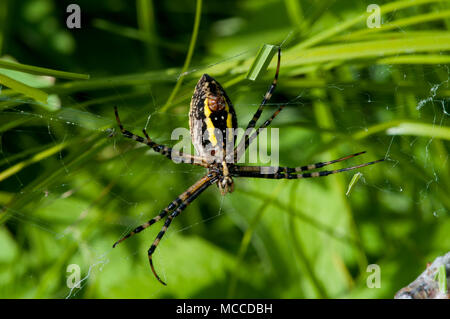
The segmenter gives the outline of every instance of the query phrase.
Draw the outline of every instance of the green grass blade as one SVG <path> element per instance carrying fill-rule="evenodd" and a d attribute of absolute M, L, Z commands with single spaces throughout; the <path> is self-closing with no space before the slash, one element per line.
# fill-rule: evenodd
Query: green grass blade
<path fill-rule="evenodd" d="M 16 164 L 6 169 L 0 173 L 0 182 L 17 173 L 26 167 L 32 164 L 40 161 L 60 151 L 70 144 L 68 142 L 64 142 L 49 148 L 36 154 L 30 158 Z"/>
<path fill-rule="evenodd" d="M 23 94 L 34 99 L 34 100 L 38 101 L 42 103 L 47 103 L 48 95 L 47 93 L 39 89 L 31 87 L 21 82 L 15 80 L 5 75 L 0 73 L 0 84 L 4 85 L 15 91 Z"/>
<path fill-rule="evenodd" d="M 440 55 L 436 54 L 424 55 L 416 54 L 418 55 L 412 55 L 396 56 L 380 59 L 375 62 L 378 64 L 450 64 L 450 55 L 444 55 L 446 54 Z"/>
<path fill-rule="evenodd" d="M 299 30 L 301 30 L 305 19 L 303 14 L 301 5 L 300 0 L 285 0 L 284 3 L 285 1 L 286 10 L 293 26 Z"/>
<path fill-rule="evenodd" d="M 259 50 L 255 59 L 246 76 L 247 79 L 253 81 L 257 80 L 261 76 L 262 72 L 266 70 L 272 59 L 274 55 L 277 51 L 277 46 L 265 44 Z"/>
<path fill-rule="evenodd" d="M 366 20 L 370 13 L 365 13 L 361 15 L 337 25 L 329 29 L 325 30 L 303 42 L 295 46 L 295 50 L 301 50 L 307 48 L 331 38 L 335 35 L 352 27 L 357 24 Z M 428 3 L 439 2 L 444 0 L 405 0 L 403 1 L 398 1 L 386 4 L 380 7 L 380 11 L 384 14 L 394 11 Z"/>
<path fill-rule="evenodd" d="M 3 68 L 13 70 L 20 71 L 32 74 L 41 75 L 53 76 L 57 78 L 74 79 L 81 79 L 85 80 L 91 77 L 87 74 L 83 74 L 54 70 L 46 68 L 28 65 L 2 60 L 0 60 L 0 68 Z"/>
<path fill-rule="evenodd" d="M 386 24 L 382 24 L 380 28 L 369 28 L 357 31 L 345 36 L 340 37 L 342 41 L 346 41 L 350 40 L 355 37 L 357 38 L 366 37 L 371 35 L 375 33 L 383 32 L 387 30 L 400 29 L 408 26 L 444 19 L 450 17 L 450 10 L 446 10 L 444 11 L 427 13 L 414 16 L 406 18 L 395 20 Z"/>
<path fill-rule="evenodd" d="M 63 176 L 67 174 L 67 169 L 71 169 L 72 166 L 76 166 L 92 159 L 93 154 L 95 154 L 107 143 L 107 139 L 100 135 L 93 135 L 91 141 L 79 145 L 83 148 L 83 152 L 69 156 L 66 160 L 66 167 L 61 167 L 56 170 L 50 170 L 40 175 L 40 177 L 27 186 L 22 193 L 17 193 L 15 198 L 13 198 L 11 202 L 4 206 L 0 212 L 0 225 L 6 222 L 11 216 L 17 207 L 24 207 L 26 204 L 40 196 L 36 190 L 40 190 L 54 182 Z M 59 146 L 55 146 L 56 149 Z"/>
<path fill-rule="evenodd" d="M 362 173 L 358 172 L 355 174 L 354 174 L 348 186 L 348 188 L 345 195 L 348 196 L 351 192 L 353 188 L 361 177 L 362 175 Z"/>
<path fill-rule="evenodd" d="M 166 103 L 160 110 L 162 112 L 166 111 L 170 106 L 180 87 L 183 81 L 185 73 L 188 70 L 194 50 L 197 39 L 200 24 L 202 7 L 202 0 L 197 0 L 196 5 L 196 10 L 193 30 L 189 46 L 188 52 L 186 57 L 185 62 L 181 71 L 181 74 L 177 82 Z"/>
<path fill-rule="evenodd" d="M 7 23 L 6 24 L 8 13 L 8 11 L 9 1 L 1 1 L 0 4 L 0 56 L 2 55 L 5 36 L 6 27 Z"/>
<path fill-rule="evenodd" d="M 431 124 L 408 122 L 403 122 L 396 126 L 387 129 L 387 135 L 403 135 L 422 136 L 450 140 L 450 127 L 441 126 L 436 126 Z"/>
<path fill-rule="evenodd" d="M 136 6 L 137 20 L 139 29 L 144 35 L 146 39 L 155 39 L 159 40 L 157 35 L 156 26 L 157 20 L 155 14 L 154 6 L 152 1 L 144 0 L 136 0 Z M 161 65 L 161 58 L 158 49 L 153 45 L 147 42 L 147 59 L 150 65 Z"/>
<path fill-rule="evenodd" d="M 285 55 L 284 66 L 294 66 L 322 62 L 320 63 L 339 60 L 343 61 L 347 60 L 382 57 L 390 55 L 411 53 L 420 52 L 430 52 L 450 50 L 450 32 L 442 32 L 433 36 L 425 36 L 413 38 L 394 39 L 371 41 L 367 41 L 343 44 L 337 44 L 318 47 L 302 51 L 297 51 L 290 50 Z"/>
<path fill-rule="evenodd" d="M 446 273 L 446 269 L 445 265 L 441 265 L 439 268 L 438 273 L 438 277 L 439 289 L 442 294 L 447 294 L 447 282 Z"/>
<path fill-rule="evenodd" d="M 146 33 L 141 30 L 125 26 L 120 25 L 101 19 L 94 19 L 92 22 L 93 27 L 119 36 L 147 43 L 150 45 L 156 45 L 172 50 L 179 51 L 183 51 L 184 47 L 176 43 L 166 41 L 150 36 Z"/>

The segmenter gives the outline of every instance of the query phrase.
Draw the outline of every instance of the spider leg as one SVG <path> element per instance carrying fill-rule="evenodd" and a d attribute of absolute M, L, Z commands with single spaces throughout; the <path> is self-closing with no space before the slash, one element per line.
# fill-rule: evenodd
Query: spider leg
<path fill-rule="evenodd" d="M 162 281 L 156 272 L 152 260 L 152 255 L 156 249 L 159 243 L 166 232 L 172 221 L 178 215 L 194 200 L 205 190 L 211 185 L 217 181 L 217 176 L 210 177 L 212 176 L 208 175 L 192 186 L 196 186 L 194 191 L 179 205 L 177 209 L 170 214 L 167 218 L 161 230 L 158 234 L 148 251 L 148 256 L 151 269 L 158 281 L 164 285 L 167 284 L 163 281 Z"/>
<path fill-rule="evenodd" d="M 250 137 L 249 139 L 247 135 L 246 134 L 246 139 L 243 145 L 241 142 L 235 150 L 235 155 L 236 163 L 243 154 L 243 150 L 242 149 L 246 150 L 252 142 L 259 134 L 261 130 L 269 126 L 275 117 L 282 111 L 285 106 L 286 105 L 281 105 L 271 116 L 271 117 L 264 122 Z"/>
<path fill-rule="evenodd" d="M 279 47 L 278 50 L 278 56 L 276 72 L 273 80 L 260 105 L 253 117 L 248 124 L 246 130 L 255 127 L 256 123 L 260 117 L 264 108 L 266 104 L 270 99 L 277 85 L 278 77 L 280 68 L 281 52 L 281 47 Z"/>
<path fill-rule="evenodd" d="M 151 219 L 147 222 L 137 227 L 132 231 L 114 243 L 113 248 L 115 248 L 119 243 L 132 236 L 140 232 L 163 218 L 171 211 L 176 208 L 181 200 L 181 196 L 180 195 L 177 199 L 172 202 L 163 210 L 155 217 Z"/>
<path fill-rule="evenodd" d="M 174 152 L 172 148 L 161 144 L 155 143 L 148 135 L 144 128 L 143 131 L 145 138 L 135 134 L 125 129 L 122 124 L 118 112 L 117 107 L 114 108 L 116 119 L 122 134 L 126 137 L 147 145 L 155 151 L 172 160 L 174 158 L 183 160 L 185 162 L 205 167 L 208 167 L 209 165 L 203 158 L 189 154 L 185 154 L 181 152 Z"/>
<path fill-rule="evenodd" d="M 377 163 L 386 160 L 384 159 L 380 159 L 378 160 L 369 162 L 350 167 L 334 170 L 327 170 L 323 171 L 306 173 L 298 174 L 288 174 L 301 171 L 302 168 L 308 168 L 308 166 L 295 168 L 281 167 L 262 167 L 249 166 L 236 166 L 231 174 L 234 177 L 250 177 L 254 178 L 277 179 L 294 179 L 311 178 L 320 177 L 352 170 L 356 169 Z M 276 171 L 276 173 L 264 173 L 264 170 L 267 168 L 266 172 L 267 171 Z M 320 165 L 327 162 L 321 163 L 316 163 Z M 309 167 L 312 167 L 317 164 L 313 164 Z M 314 167 L 308 169 L 313 169 L 318 167 Z"/>
<path fill-rule="evenodd" d="M 265 121 L 260 127 L 259 126 L 258 132 L 260 128 L 261 129 L 268 127 L 276 116 L 280 113 L 285 106 L 286 105 L 282 105 L 272 114 L 270 118 Z"/>
<path fill-rule="evenodd" d="M 266 104 L 270 99 L 277 85 L 279 72 L 280 68 L 281 54 L 281 46 L 278 49 L 278 56 L 276 72 L 273 80 L 261 103 L 259 107 L 250 121 L 247 126 L 245 132 L 250 132 L 248 131 L 255 127 L 256 123 L 260 117 L 264 108 Z M 242 155 L 242 149 L 246 150 L 252 141 L 258 134 L 259 128 L 256 133 L 254 133 L 250 139 L 246 133 L 244 140 L 241 140 L 239 144 L 235 150 L 235 157 L 237 163 L 238 158 L 236 157 L 239 153 L 239 157 Z M 260 128 L 263 128 L 269 125 L 270 123 L 278 114 L 285 106 L 282 106 L 276 111 L 274 113 Z"/>
<path fill-rule="evenodd" d="M 121 242 L 130 237 L 138 233 L 157 222 L 166 216 L 167 214 L 175 209 L 187 199 L 195 193 L 199 187 L 200 187 L 211 178 L 207 175 L 206 175 L 190 187 L 173 201 L 164 209 L 156 216 L 145 223 L 137 227 L 132 231 L 114 243 L 113 248 L 117 246 Z"/>
<path fill-rule="evenodd" d="M 241 172 L 243 171 L 248 172 L 278 172 L 287 174 L 313 170 L 319 168 L 349 159 L 366 153 L 366 151 L 360 152 L 345 156 L 338 159 L 306 165 L 292 168 L 288 167 L 266 166 L 234 166 Z"/>

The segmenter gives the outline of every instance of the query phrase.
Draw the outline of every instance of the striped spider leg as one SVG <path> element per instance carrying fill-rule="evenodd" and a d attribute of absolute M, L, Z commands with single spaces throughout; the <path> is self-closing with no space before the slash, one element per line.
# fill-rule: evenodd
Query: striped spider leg
<path fill-rule="evenodd" d="M 168 216 L 161 230 L 156 237 L 153 243 L 148 250 L 148 257 L 151 269 L 154 275 L 161 284 L 166 285 L 165 281 L 162 281 L 156 272 L 152 260 L 152 255 L 174 218 L 179 215 L 182 211 L 206 189 L 213 184 L 217 182 L 218 176 L 213 173 L 208 173 L 194 184 L 186 191 L 180 195 L 173 201 L 155 217 L 151 219 L 147 222 L 139 226 L 113 244 L 113 248 L 126 239 L 140 232 L 168 215 Z"/>
<path fill-rule="evenodd" d="M 262 130 L 270 125 L 274 118 L 282 111 L 285 106 L 286 105 L 281 105 L 257 130 L 256 130 L 249 138 L 247 134 L 245 144 L 243 143 L 239 144 L 235 149 L 235 153 L 237 157 L 235 157 L 236 161 L 237 162 L 244 153 L 245 151 L 256 137 L 257 137 Z M 244 148 L 243 152 L 242 148 Z"/>
<path fill-rule="evenodd" d="M 183 153 L 181 151 L 179 152 L 173 151 L 173 149 L 167 146 L 160 144 L 156 143 L 152 140 L 150 138 L 145 129 L 143 129 L 144 138 L 129 131 L 124 128 L 120 120 L 117 107 L 114 107 L 115 114 L 116 120 L 118 124 L 122 134 L 126 137 L 147 145 L 155 151 L 172 160 L 173 159 L 182 160 L 183 162 L 205 167 L 206 169 L 210 165 L 201 157 Z"/>
<path fill-rule="evenodd" d="M 365 150 L 361 152 L 355 153 L 338 159 L 324 162 L 320 162 L 303 166 L 291 168 L 289 167 L 261 166 L 234 166 L 230 174 L 234 177 L 262 178 L 269 179 L 296 179 L 320 177 L 352 170 L 356 169 L 384 161 L 386 159 L 381 159 L 345 168 L 333 170 L 328 170 L 315 172 L 301 173 L 302 172 L 309 171 L 346 160 L 359 155 L 366 153 Z"/>
<path fill-rule="evenodd" d="M 260 105 L 249 122 L 246 128 L 245 133 L 245 137 L 236 147 L 234 151 L 234 162 L 237 163 L 239 159 L 247 149 L 251 142 L 259 133 L 259 131 L 264 127 L 260 127 L 250 138 L 247 133 L 251 131 L 255 126 L 261 115 L 265 106 L 272 96 L 275 90 L 277 85 L 280 67 L 281 59 L 281 47 L 278 47 L 277 64 L 275 75 L 273 80 L 270 86 L 265 94 L 263 99 Z M 277 116 L 284 106 L 282 106 L 271 116 L 268 123 L 264 123 L 267 127 L 273 119 Z"/>

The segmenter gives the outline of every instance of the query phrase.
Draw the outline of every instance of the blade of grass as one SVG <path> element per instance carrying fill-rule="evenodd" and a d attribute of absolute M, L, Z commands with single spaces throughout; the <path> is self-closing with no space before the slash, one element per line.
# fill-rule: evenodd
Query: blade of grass
<path fill-rule="evenodd" d="M 154 71 L 142 73 L 138 73 L 115 76 L 111 76 L 93 79 L 89 81 L 74 81 L 66 83 L 60 83 L 46 89 L 49 93 L 52 92 L 60 94 L 64 93 L 66 94 L 80 91 L 113 88 L 142 85 L 148 86 L 149 83 L 173 82 L 175 76 L 179 70 L 177 69 L 168 69 L 161 71 Z"/>
<path fill-rule="evenodd" d="M 189 46 L 187 55 L 179 78 L 165 105 L 160 109 L 160 112 L 164 112 L 171 106 L 172 102 L 180 87 L 183 81 L 185 74 L 189 67 L 194 50 L 198 34 L 200 24 L 202 7 L 202 0 L 196 0 L 196 9 L 193 30 Z"/>
<path fill-rule="evenodd" d="M 9 98 L 11 99 L 4 102 L 0 102 L 0 111 L 12 108 L 19 105 L 26 104 L 38 105 L 48 111 L 55 111 L 61 108 L 61 102 L 59 96 L 55 94 L 48 95 L 47 99 L 47 103 L 42 103 L 44 102 L 37 101 L 32 98 L 28 98 L 21 94 L 17 94 L 17 96 Z"/>
<path fill-rule="evenodd" d="M 272 59 L 277 50 L 277 46 L 265 44 L 259 50 L 255 59 L 246 76 L 248 80 L 254 81 L 260 78 L 262 72 L 266 70 Z"/>
<path fill-rule="evenodd" d="M 427 13 L 414 16 L 406 18 L 395 20 L 385 24 L 382 24 L 380 28 L 369 28 L 353 32 L 353 33 L 339 37 L 343 41 L 348 41 L 355 37 L 358 38 L 370 36 L 371 34 L 376 33 L 383 32 L 387 30 L 398 29 L 417 24 L 421 24 L 427 22 L 443 19 L 450 17 L 450 10 L 446 10 L 444 11 Z"/>
<path fill-rule="evenodd" d="M 90 78 L 89 74 L 84 74 L 76 73 L 61 71 L 40 67 L 11 62 L 0 59 L 0 68 L 2 68 L 19 71 L 32 74 L 41 75 L 53 76 L 57 78 L 73 79 L 77 80 L 78 79 L 82 79 L 86 80 Z"/>
<path fill-rule="evenodd" d="M 15 161 L 25 157 L 31 154 L 35 154 L 38 152 L 40 152 L 50 148 L 54 146 L 54 142 L 50 144 L 40 145 L 36 147 L 30 148 L 28 148 L 23 151 L 19 153 L 16 153 L 12 155 L 8 156 L 4 155 L 4 156 L 0 161 L 0 166 L 11 163 Z"/>
<path fill-rule="evenodd" d="M 322 42 L 343 31 L 348 29 L 357 24 L 367 19 L 370 13 L 365 13 L 361 15 L 337 25 L 329 29 L 325 30 L 314 36 L 308 39 L 294 47 L 293 50 L 301 50 L 312 46 L 318 43 Z M 406 0 L 402 1 L 398 1 L 387 4 L 380 7 L 380 11 L 384 14 L 394 11 L 424 4 L 444 1 L 442 0 Z"/>
<path fill-rule="evenodd" d="M 66 162 L 65 166 L 55 170 L 49 170 L 39 176 L 40 177 L 31 183 L 19 193 L 6 205 L 1 208 L 0 213 L 0 224 L 5 223 L 11 216 L 16 211 L 26 206 L 27 204 L 41 195 L 40 191 L 44 189 L 56 181 L 60 180 L 63 176 L 67 175 L 67 170 L 69 170 L 73 167 L 76 167 L 92 159 L 93 155 L 99 152 L 99 150 L 109 141 L 102 135 L 96 134 L 91 136 L 91 140 L 83 144 L 77 143 L 82 148 L 77 152 L 72 154 L 64 161 Z"/>
<path fill-rule="evenodd" d="M 442 32 L 431 36 L 424 36 L 413 38 L 392 39 L 371 41 L 366 41 L 343 44 L 338 44 L 328 45 L 300 51 L 291 49 L 285 55 L 284 66 L 295 66 L 314 63 L 340 60 L 344 61 L 365 58 L 383 57 L 383 56 L 408 53 L 442 51 L 450 50 L 450 32 Z"/>
<path fill-rule="evenodd" d="M 136 0 L 136 6 L 137 20 L 139 29 L 144 35 L 146 39 L 157 39 L 156 28 L 155 24 L 156 18 L 154 12 L 154 8 L 153 4 L 151 0 Z M 148 61 L 149 65 L 156 66 L 161 65 L 161 61 L 159 53 L 156 47 L 148 42 L 146 42 L 146 46 Z"/>
<path fill-rule="evenodd" d="M 437 29 L 435 30 L 431 29 L 425 31 L 415 30 L 411 30 L 407 32 L 394 32 L 372 33 L 367 35 L 361 34 L 363 35 L 357 35 L 353 36 L 354 33 L 344 35 L 333 39 L 334 43 L 351 41 L 364 40 L 387 39 L 410 38 L 414 38 L 420 36 L 433 36 L 434 34 L 442 32 L 444 30 Z M 346 39 L 351 35 L 352 35 L 351 39 Z"/>
<path fill-rule="evenodd" d="M 0 182 L 15 174 L 19 172 L 24 168 L 32 164 L 40 161 L 60 151 L 70 144 L 67 142 L 63 142 L 38 153 L 33 156 L 6 169 L 0 173 Z"/>
<path fill-rule="evenodd" d="M 5 36 L 6 24 L 7 26 L 8 10 L 9 0 L 5 0 L 0 2 L 0 56 L 2 55 L 3 49 L 3 45 Z"/>
<path fill-rule="evenodd" d="M 176 43 L 161 40 L 161 39 L 150 36 L 141 30 L 121 25 L 118 25 L 102 19 L 94 19 L 92 23 L 93 27 L 124 37 L 135 40 L 141 41 L 153 45 L 157 45 L 169 49 L 176 51 L 183 51 L 184 47 Z"/>
<path fill-rule="evenodd" d="M 24 103 L 26 103 L 29 101 L 24 101 L 22 102 L 15 99 L 13 100 L 2 102 L 0 104 L 0 111 L 2 111 Z M 31 98 L 30 101 L 32 101 Z"/>
<path fill-rule="evenodd" d="M 353 188 L 362 175 L 362 173 L 358 172 L 355 174 L 354 174 L 348 186 L 348 187 L 347 191 L 345 195 L 348 197 L 351 192 Z"/>
<path fill-rule="evenodd" d="M 447 287 L 446 269 L 445 265 L 441 265 L 439 268 L 437 273 L 438 275 L 439 289 L 442 294 L 448 294 Z"/>
<path fill-rule="evenodd" d="M 9 122 L 4 124 L 0 126 L 0 133 L 6 132 L 7 131 L 15 127 L 23 124 L 31 120 L 31 118 L 21 118 L 14 120 L 10 120 Z"/>
<path fill-rule="evenodd" d="M 450 127 L 440 126 L 436 126 L 431 124 L 408 122 L 404 122 L 392 127 L 388 128 L 386 132 L 389 135 L 405 135 L 422 136 L 450 140 Z"/>
<path fill-rule="evenodd" d="M 351 134 L 352 135 L 344 134 L 337 130 L 318 128 L 307 123 L 298 122 L 290 123 L 279 127 L 297 127 L 300 129 L 306 129 L 317 132 L 328 133 L 332 133 L 335 138 L 328 143 L 323 144 L 322 150 L 333 148 L 343 143 L 347 143 L 353 141 L 362 140 L 370 136 L 380 133 L 385 132 L 389 135 L 411 135 L 445 139 L 446 140 L 450 138 L 450 127 L 444 126 L 441 127 L 426 123 L 419 122 L 415 122 L 408 120 L 396 120 L 370 126 L 366 129 L 362 129 Z M 316 154 L 320 154 L 323 152 L 321 151 L 313 153 Z"/>
<path fill-rule="evenodd" d="M 25 84 L 15 80 L 5 75 L 0 73 L 0 84 L 4 85 L 15 91 L 23 94 L 34 99 L 34 100 L 38 101 L 42 103 L 47 103 L 48 98 L 48 94 L 45 92 L 39 89 L 31 87 Z"/>
<path fill-rule="evenodd" d="M 431 54 L 429 55 L 412 55 L 396 56 L 380 59 L 375 62 L 378 64 L 450 64 L 450 55 L 435 55 Z"/>
<path fill-rule="evenodd" d="M 391 128 L 395 128 L 393 132 L 395 135 L 412 135 L 448 139 L 450 135 L 450 128 L 446 127 L 436 127 L 427 123 L 415 122 L 407 120 L 395 120 L 384 123 L 373 125 L 369 127 L 355 132 L 350 135 L 334 134 L 339 136 L 335 137 L 329 142 L 322 144 L 320 148 L 315 150 L 313 153 L 317 155 L 334 148 L 342 144 L 365 139 L 371 136 L 379 133 L 386 132 Z M 303 130 L 306 127 L 302 127 Z M 306 159 L 310 161 L 310 158 Z M 400 131 L 396 130 L 400 129 Z"/>
<path fill-rule="evenodd" d="M 65 108 L 69 108 L 84 109 L 91 106 L 96 105 L 101 105 L 108 104 L 112 102 L 117 102 L 117 96 L 115 95 L 110 95 L 108 96 L 91 99 L 90 100 L 79 103 L 75 103 L 70 105 L 65 106 Z M 129 99 L 140 97 L 147 97 L 149 94 L 148 90 L 137 90 L 133 92 L 120 94 L 120 97 L 121 101 L 125 101 Z"/>
<path fill-rule="evenodd" d="M 299 30 L 299 31 L 303 29 L 303 24 L 305 23 L 305 19 L 302 17 L 304 16 L 302 10 L 301 4 L 299 0 L 286 0 L 284 1 L 286 8 L 286 10 L 291 21 L 292 26 Z"/>

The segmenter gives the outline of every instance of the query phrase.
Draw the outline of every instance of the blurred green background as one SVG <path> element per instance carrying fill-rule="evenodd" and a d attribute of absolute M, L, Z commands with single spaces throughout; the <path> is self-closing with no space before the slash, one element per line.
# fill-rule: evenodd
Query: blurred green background
<path fill-rule="evenodd" d="M 68 1 L 45 0 L 23 1 L 0 1 L 0 140 L 0 298 L 392 298 L 396 291 L 413 281 L 430 261 L 450 250 L 449 98 L 450 4 L 445 0 L 376 1 L 381 8 L 381 28 L 367 27 L 369 1 L 255 0 L 200 1 L 162 1 L 140 0 L 77 1 L 81 9 L 81 29 L 66 28 Z M 346 197 L 346 192 L 354 172 L 307 180 L 275 180 L 235 179 L 235 192 L 222 197 L 215 186 L 207 190 L 176 219 L 154 254 L 155 267 L 169 286 L 164 287 L 154 279 L 148 264 L 147 251 L 162 226 L 161 222 L 112 249 L 112 243 L 132 229 L 151 218 L 205 173 L 203 169 L 185 164 L 176 164 L 118 134 L 112 106 L 118 106 L 124 125 L 138 134 L 146 125 L 152 139 L 172 146 L 171 131 L 178 127 L 188 127 L 189 101 L 198 78 L 205 72 L 213 76 L 225 87 L 236 108 L 240 126 L 245 126 L 260 102 L 274 74 L 275 59 L 255 82 L 245 77 L 261 46 L 265 44 L 283 45 L 279 86 L 262 118 L 266 119 L 279 104 L 288 105 L 272 125 L 280 129 L 280 165 L 297 166 L 367 150 L 367 154 L 332 167 L 342 167 L 386 157 L 388 161 L 359 170 L 363 175 Z M 68 289 L 68 265 L 77 264 L 81 272 L 81 288 Z M 368 288 L 368 264 L 380 265 L 381 288 Z"/>

